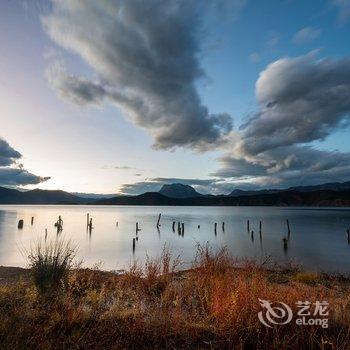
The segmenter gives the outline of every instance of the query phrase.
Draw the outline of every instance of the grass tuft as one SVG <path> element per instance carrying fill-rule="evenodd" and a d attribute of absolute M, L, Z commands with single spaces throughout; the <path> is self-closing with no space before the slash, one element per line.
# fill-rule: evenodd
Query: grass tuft
<path fill-rule="evenodd" d="M 58 240 L 48 243 L 39 242 L 32 248 L 28 256 L 32 279 L 37 290 L 41 294 L 46 294 L 55 293 L 62 289 L 66 289 L 68 282 L 68 275 L 73 263 L 74 258 L 75 256 L 76 248 L 72 246 L 71 241 Z"/>

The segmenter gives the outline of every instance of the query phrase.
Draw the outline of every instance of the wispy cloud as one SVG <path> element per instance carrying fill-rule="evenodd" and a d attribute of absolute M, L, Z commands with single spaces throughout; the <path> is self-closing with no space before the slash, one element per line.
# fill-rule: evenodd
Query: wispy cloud
<path fill-rule="evenodd" d="M 333 0 L 333 4 L 338 8 L 338 15 L 339 21 L 341 24 L 345 24 L 350 18 L 350 1 L 348 0 Z"/>
<path fill-rule="evenodd" d="M 102 169 L 109 170 L 113 170 L 130 171 L 144 171 L 144 169 L 130 166 L 123 165 L 121 166 L 112 166 L 114 165 L 106 166 L 108 165 L 104 166 L 103 165 Z"/>
<path fill-rule="evenodd" d="M 294 44 L 299 45 L 301 45 L 310 42 L 319 37 L 322 31 L 318 28 L 308 27 L 306 27 L 301 29 L 293 36 L 293 40 Z"/>
<path fill-rule="evenodd" d="M 251 53 L 249 56 L 249 60 L 254 63 L 256 63 L 260 61 L 261 59 L 261 55 L 259 53 L 255 52 Z"/>

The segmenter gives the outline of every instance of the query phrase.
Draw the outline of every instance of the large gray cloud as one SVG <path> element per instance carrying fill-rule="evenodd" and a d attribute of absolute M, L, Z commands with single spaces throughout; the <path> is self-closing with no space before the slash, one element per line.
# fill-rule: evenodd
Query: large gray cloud
<path fill-rule="evenodd" d="M 35 175 L 22 168 L 0 167 L 0 186 L 23 186 L 33 184 L 38 184 L 42 182 L 47 181 L 51 177 L 43 177 Z"/>
<path fill-rule="evenodd" d="M 7 141 L 0 137 L 0 186 L 13 186 L 34 184 L 38 184 L 49 179 L 49 177 L 43 177 L 32 174 L 23 168 L 18 162 L 22 157 L 21 153 L 20 153 L 10 146 Z"/>
<path fill-rule="evenodd" d="M 323 140 L 336 130 L 349 125 L 350 119 L 350 59 L 336 60 L 323 59 L 318 61 L 313 53 L 302 57 L 281 59 L 269 65 L 260 75 L 256 85 L 256 93 L 259 106 L 258 112 L 240 128 L 240 139 L 227 154 L 220 158 L 221 168 L 212 175 L 235 181 L 240 180 L 249 180 L 260 186 L 270 186 L 285 187 L 303 184 L 321 183 L 327 181 L 344 181 L 349 180 L 350 168 L 350 153 L 316 149 L 312 142 L 318 140 Z"/>
<path fill-rule="evenodd" d="M 306 146 L 288 146 L 264 152 L 257 157 L 247 159 L 239 158 L 234 154 L 223 156 L 220 161 L 223 167 L 211 175 L 221 177 L 233 181 L 252 179 L 255 184 L 259 187 L 263 186 L 284 187 L 293 186 L 302 184 L 307 185 L 325 182 L 342 181 L 348 181 L 350 172 L 350 153 L 344 153 L 336 151 L 329 151 L 319 150 Z"/>
<path fill-rule="evenodd" d="M 312 55 L 300 56 L 302 57 L 281 59 L 271 64 L 261 73 L 256 85 L 256 93 L 258 101 L 261 107 L 259 113 L 242 127 L 243 138 L 242 149 L 249 154 L 256 155 L 267 150 L 283 146 L 307 143 L 312 141 L 325 139 L 335 129 L 349 124 L 350 118 L 350 59 L 336 60 L 325 59 L 316 61 Z"/>
<path fill-rule="evenodd" d="M 204 150 L 221 143 L 232 128 L 232 120 L 226 113 L 218 114 L 211 114 L 201 101 L 195 86 L 196 81 L 205 75 L 200 65 L 199 60 L 201 39 L 204 34 L 201 18 L 201 14 L 209 8 L 222 7 L 225 1 L 214 2 L 210 0 L 203 2 L 187 0 L 170 1 L 158 0 L 121 0 L 117 1 L 101 0 L 74 1 L 70 0 L 52 0 L 52 10 L 42 18 L 45 29 L 53 40 L 62 47 L 79 55 L 93 69 L 97 76 L 96 81 L 68 74 L 62 69 L 49 70 L 49 80 L 60 95 L 79 104 L 100 104 L 105 99 L 116 103 L 134 123 L 150 132 L 155 141 L 154 147 L 163 149 L 181 146 Z M 244 3 L 240 0 L 232 3 Z"/>
<path fill-rule="evenodd" d="M 19 159 L 23 156 L 17 151 L 10 146 L 7 141 L 0 137 L 0 166 L 7 166 L 13 164 Z"/>

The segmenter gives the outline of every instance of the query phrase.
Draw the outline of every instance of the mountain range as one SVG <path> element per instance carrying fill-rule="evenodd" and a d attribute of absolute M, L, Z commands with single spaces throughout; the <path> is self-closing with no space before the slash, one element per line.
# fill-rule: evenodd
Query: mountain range
<path fill-rule="evenodd" d="M 45 190 L 37 189 L 26 191 L 21 191 L 4 187 L 0 187 L 0 204 L 72 204 L 117 205 L 178 205 L 217 206 L 221 205 L 226 206 L 244 206 L 248 205 L 257 206 L 261 205 L 272 206 L 350 206 L 350 181 L 342 183 L 329 183 L 312 186 L 305 186 L 293 187 L 286 189 L 270 189 L 251 191 L 246 191 L 238 189 L 234 189 L 229 195 L 218 195 L 202 194 L 198 192 L 191 186 L 178 183 L 165 185 L 157 192 L 148 192 L 137 196 L 115 195 L 81 194 L 67 192 L 59 190 Z"/>

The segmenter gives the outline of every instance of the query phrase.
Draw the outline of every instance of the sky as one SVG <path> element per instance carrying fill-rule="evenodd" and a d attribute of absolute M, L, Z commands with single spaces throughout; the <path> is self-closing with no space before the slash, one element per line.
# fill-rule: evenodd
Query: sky
<path fill-rule="evenodd" d="M 350 45 L 350 0 L 269 0 L 207 0 L 203 1 L 179 0 L 58 0 L 46 1 L 2 0 L 0 7 L 0 186 L 23 188 L 60 189 L 73 192 L 134 194 L 157 190 L 164 184 L 178 182 L 194 186 L 200 193 L 230 193 L 233 189 L 276 188 L 349 180 L 350 162 Z"/>

